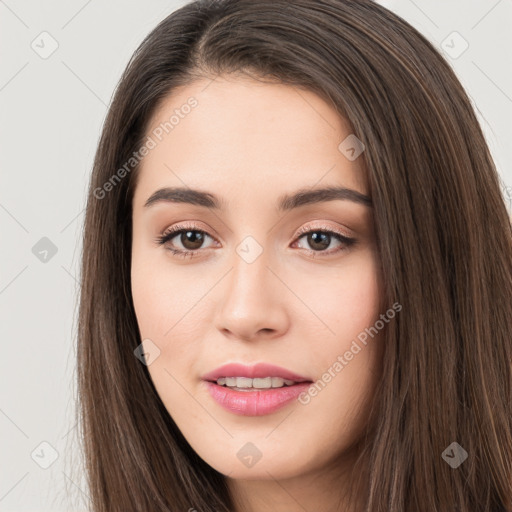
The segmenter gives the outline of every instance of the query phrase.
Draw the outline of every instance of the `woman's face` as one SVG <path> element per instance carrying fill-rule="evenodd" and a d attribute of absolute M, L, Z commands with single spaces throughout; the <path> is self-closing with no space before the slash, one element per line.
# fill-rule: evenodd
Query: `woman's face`
<path fill-rule="evenodd" d="M 359 146 L 338 114 L 314 93 L 289 86 L 263 83 L 244 78 L 225 76 L 180 88 L 165 99 L 151 120 L 133 203 L 132 290 L 135 310 L 151 378 L 168 412 L 195 451 L 216 470 L 237 479 L 289 478 L 334 465 L 361 436 L 380 369 L 381 333 L 374 325 L 390 305 L 381 310 L 379 261 L 375 243 L 371 205 L 357 199 L 368 194 Z M 331 186 L 354 191 L 335 196 L 314 192 Z M 215 370 L 232 362 L 242 366 Z M 167 235 L 171 229 L 185 230 Z"/>

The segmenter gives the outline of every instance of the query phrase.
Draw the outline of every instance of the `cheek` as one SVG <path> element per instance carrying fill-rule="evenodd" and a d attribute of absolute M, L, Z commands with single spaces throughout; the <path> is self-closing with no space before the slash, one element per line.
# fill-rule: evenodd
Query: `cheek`
<path fill-rule="evenodd" d="M 382 308 L 381 294 L 382 288 L 379 261 L 375 253 L 371 251 L 361 253 L 341 268 L 322 289 L 322 293 L 315 293 L 314 308 L 324 327 L 315 333 L 310 332 L 311 345 L 304 350 L 310 350 L 314 343 L 314 359 L 317 379 L 316 384 L 300 401 L 311 421 L 308 427 L 314 429 L 314 423 L 323 423 L 323 429 L 330 430 L 332 435 L 331 442 L 335 443 L 336 432 L 343 431 L 346 435 L 344 442 L 352 436 L 358 437 L 365 420 L 365 407 L 374 392 L 380 373 L 383 350 L 383 333 L 386 323 L 379 320 L 388 308 Z M 387 321 L 393 321 L 393 310 Z M 326 410 L 330 413 L 325 417 Z"/>
<path fill-rule="evenodd" d="M 318 321 L 314 322 L 317 333 L 321 333 L 321 341 L 324 346 L 341 349 L 346 340 L 352 339 L 367 327 L 374 323 L 379 314 L 381 289 L 380 277 L 378 273 L 378 261 L 373 252 L 368 250 L 357 254 L 357 257 L 347 258 L 344 264 L 335 269 L 327 268 L 328 275 L 318 274 L 306 279 L 296 280 L 297 295 L 301 297 L 311 297 L 307 300 Z"/>
<path fill-rule="evenodd" d="M 205 331 L 211 324 L 210 318 L 212 311 L 204 297 L 218 279 L 215 272 L 204 272 L 205 276 L 201 276 L 190 266 L 180 266 L 169 261 L 169 255 L 162 251 L 157 252 L 134 246 L 132 257 L 131 280 L 133 302 L 138 326 L 140 331 L 141 340 L 151 340 L 157 348 L 158 356 L 148 367 L 149 372 L 161 397 L 169 398 L 169 403 L 173 402 L 174 394 L 179 387 L 171 386 L 174 376 L 179 383 L 183 383 L 197 374 L 196 366 L 202 347 L 203 340 L 209 335 Z"/>
<path fill-rule="evenodd" d="M 205 294 L 198 286 L 197 280 L 192 283 L 180 267 L 173 267 L 166 259 L 167 254 L 162 258 L 156 258 L 143 250 L 139 252 L 134 248 L 132 259 L 131 279 L 134 308 L 142 340 L 151 340 L 157 355 L 148 366 L 148 371 L 157 392 L 169 413 L 176 421 L 178 417 L 181 430 L 188 431 L 191 424 L 199 428 L 207 421 L 201 411 L 190 406 L 190 397 L 184 389 L 191 389 L 188 380 L 193 369 L 200 349 L 200 340 L 204 338 L 198 330 L 204 323 L 205 312 L 201 307 L 200 297 Z M 203 323 L 199 322 L 203 316 Z"/>
<path fill-rule="evenodd" d="M 162 343 L 176 335 L 176 332 L 194 316 L 194 306 L 200 302 L 201 297 L 204 293 L 202 286 L 203 281 L 196 276 L 192 271 L 170 262 L 170 255 L 165 253 L 163 249 L 152 250 L 134 244 L 132 255 L 131 278 L 132 297 L 137 320 L 142 338 L 149 338 L 158 340 Z"/>

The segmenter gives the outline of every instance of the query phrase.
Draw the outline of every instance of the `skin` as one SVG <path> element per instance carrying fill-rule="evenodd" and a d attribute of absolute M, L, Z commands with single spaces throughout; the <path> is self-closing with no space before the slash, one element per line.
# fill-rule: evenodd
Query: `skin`
<path fill-rule="evenodd" d="M 373 338 L 306 406 L 294 401 L 274 413 L 258 417 L 239 416 L 225 410 L 211 398 L 200 376 L 228 362 L 275 364 L 316 381 L 348 350 L 356 336 L 374 323 L 390 305 L 381 305 L 381 283 L 371 207 L 339 199 L 303 206 L 281 214 L 276 208 L 278 196 L 301 189 L 337 185 L 368 194 L 362 157 L 350 162 L 337 147 L 351 132 L 345 121 L 315 93 L 285 85 L 263 83 L 239 75 L 225 75 L 214 80 L 204 79 L 175 90 L 161 104 L 149 123 L 147 135 L 193 95 L 199 104 L 143 158 L 133 200 L 132 295 L 142 340 L 149 338 L 161 352 L 147 368 L 164 405 L 194 450 L 211 466 L 226 476 L 239 511 L 358 510 L 347 506 L 345 496 L 354 459 L 380 371 L 382 356 L 381 333 Z M 205 190 L 223 198 L 224 211 L 184 203 L 160 202 L 144 208 L 145 201 L 159 188 L 177 186 Z M 202 245 L 194 245 L 178 234 L 166 245 L 179 249 L 199 247 L 193 258 L 179 258 L 154 241 L 160 234 L 186 220 L 207 233 Z M 357 240 L 356 245 L 334 252 L 345 246 L 333 236 L 323 252 L 306 236 L 296 237 L 299 228 L 326 228 Z M 250 234 L 264 251 L 250 264 L 240 257 L 235 248 Z M 263 455 L 255 465 L 247 468 L 236 455 L 247 442 L 253 443 Z"/>

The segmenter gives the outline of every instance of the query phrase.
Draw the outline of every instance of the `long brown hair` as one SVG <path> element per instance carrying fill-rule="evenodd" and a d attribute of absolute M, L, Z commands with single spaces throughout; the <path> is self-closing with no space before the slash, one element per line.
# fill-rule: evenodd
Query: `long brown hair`
<path fill-rule="evenodd" d="M 469 98 L 449 65 L 427 39 L 398 16 L 369 0 L 201 0 L 187 4 L 167 17 L 143 40 L 122 76 L 109 109 L 94 162 L 85 219 L 78 332 L 78 388 L 80 432 L 93 511 L 227 511 L 235 509 L 224 476 L 203 461 L 188 444 L 163 405 L 144 366 L 132 353 L 141 341 L 132 301 L 130 284 L 132 200 L 138 166 L 125 167 L 145 139 L 148 121 L 162 99 L 175 88 L 219 73 L 241 72 L 316 92 L 345 118 L 366 149 L 362 155 L 370 188 L 386 304 L 401 303 L 402 310 L 386 331 L 382 378 L 375 397 L 371 424 L 357 463 L 367 468 L 367 479 L 359 481 L 368 512 L 512 511 L 512 230 L 500 188 L 500 180 Z M 455 441 L 468 453 L 468 458 L 455 469 L 441 455 Z"/>

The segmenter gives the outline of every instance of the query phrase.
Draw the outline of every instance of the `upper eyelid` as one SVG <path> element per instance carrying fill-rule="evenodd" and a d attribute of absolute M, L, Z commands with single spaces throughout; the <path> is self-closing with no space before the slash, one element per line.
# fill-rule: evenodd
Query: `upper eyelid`
<path fill-rule="evenodd" d="M 344 233 L 343 230 L 334 228 L 326 225 L 320 226 L 314 226 L 302 227 L 296 232 L 295 236 L 302 237 L 303 235 L 313 231 L 325 231 L 339 235 L 346 238 L 353 238 L 349 233 Z"/>
<path fill-rule="evenodd" d="M 171 239 L 178 235 L 182 232 L 187 230 L 201 232 L 213 239 L 217 238 L 210 234 L 208 230 L 199 227 L 194 225 L 186 226 L 188 225 L 179 225 L 175 227 L 172 226 L 164 230 L 160 236 L 162 238 L 172 235 Z"/>

